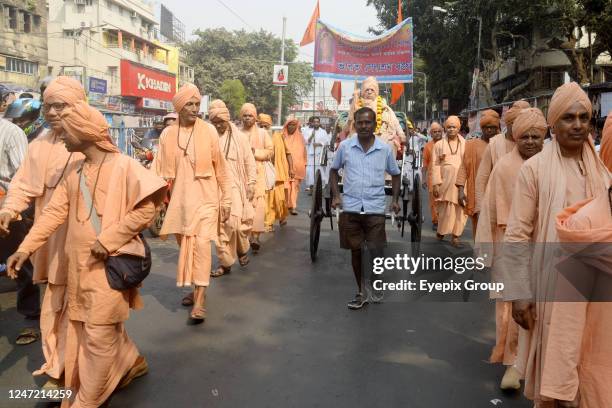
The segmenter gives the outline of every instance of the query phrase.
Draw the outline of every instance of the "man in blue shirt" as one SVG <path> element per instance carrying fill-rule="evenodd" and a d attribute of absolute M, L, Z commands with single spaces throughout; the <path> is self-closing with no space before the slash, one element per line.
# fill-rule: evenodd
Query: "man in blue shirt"
<path fill-rule="evenodd" d="M 353 270 L 359 291 L 353 300 L 348 303 L 349 309 L 359 309 L 370 300 L 364 290 L 364 281 L 362 271 L 362 248 L 366 242 L 373 259 L 374 252 L 379 253 L 386 241 L 385 226 L 385 209 L 386 205 L 385 186 L 385 171 L 392 176 L 392 201 L 391 208 L 395 213 L 399 213 L 400 171 L 390 148 L 386 143 L 375 137 L 374 132 L 376 125 L 376 114 L 372 109 L 365 107 L 356 111 L 354 116 L 357 135 L 342 142 L 336 153 L 331 167 L 329 184 L 332 192 L 332 208 L 342 207 L 343 211 L 339 219 L 340 247 L 351 250 Z M 338 183 L 340 169 L 343 169 L 343 199 L 340 198 Z"/>

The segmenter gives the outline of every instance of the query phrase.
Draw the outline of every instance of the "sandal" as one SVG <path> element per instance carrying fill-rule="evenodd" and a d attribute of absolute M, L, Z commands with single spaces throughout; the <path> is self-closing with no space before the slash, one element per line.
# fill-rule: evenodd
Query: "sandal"
<path fill-rule="evenodd" d="M 450 243 L 450 245 L 456 248 L 461 248 L 463 247 L 463 243 L 458 239 L 452 239 Z"/>
<path fill-rule="evenodd" d="M 244 267 L 249 264 L 250 260 L 249 259 L 248 254 L 244 254 L 246 255 L 239 256 L 238 260 L 241 267 Z"/>
<path fill-rule="evenodd" d="M 219 266 L 217 269 L 211 272 L 211 277 L 215 278 L 218 277 L 222 276 L 231 272 L 231 267 L 229 267 Z"/>
<path fill-rule="evenodd" d="M 436 238 L 440 241 L 444 240 L 444 235 L 438 234 L 436 234 Z"/>
<path fill-rule="evenodd" d="M 37 329 L 33 328 L 24 328 L 19 334 L 16 340 L 16 345 L 27 345 L 36 342 L 40 337 L 40 333 Z"/>
<path fill-rule="evenodd" d="M 294 209 L 290 209 L 289 211 L 291 215 L 298 215 L 298 212 Z"/>
<path fill-rule="evenodd" d="M 130 370 L 124 376 L 118 385 L 116 389 L 121 389 L 125 387 L 131 383 L 135 379 L 144 375 L 148 373 L 148 365 L 145 358 L 141 355 L 137 357 L 137 358 L 134 364 Z"/>
<path fill-rule="evenodd" d="M 285 226 L 287 224 L 287 220 L 285 220 L 287 219 L 283 220 L 279 222 L 280 226 Z"/>
<path fill-rule="evenodd" d="M 190 293 L 184 297 L 183 298 L 181 304 L 184 306 L 192 306 L 194 303 L 194 295 L 192 291 L 191 293 Z"/>
<path fill-rule="evenodd" d="M 197 306 L 192 309 L 190 316 L 192 320 L 200 321 L 201 322 L 205 320 L 206 316 L 206 309 L 201 306 Z"/>
<path fill-rule="evenodd" d="M 250 243 L 251 248 L 255 254 L 260 248 L 260 243 L 256 241 L 254 241 Z"/>

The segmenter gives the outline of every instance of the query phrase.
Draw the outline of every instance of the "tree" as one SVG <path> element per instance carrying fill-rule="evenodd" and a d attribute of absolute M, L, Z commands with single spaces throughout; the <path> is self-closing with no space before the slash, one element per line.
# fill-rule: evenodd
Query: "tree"
<path fill-rule="evenodd" d="M 478 17 L 482 18 L 482 39 L 479 84 L 484 93 L 479 98 L 489 104 L 511 100 L 524 95 L 535 76 L 534 69 L 520 79 L 507 94 L 495 100 L 492 93 L 492 82 L 501 66 L 513 58 L 529 62 L 542 52 L 560 50 L 567 56 L 570 66 L 569 72 L 572 79 L 581 83 L 594 82 L 589 69 L 603 52 L 612 52 L 612 2 L 608 0 L 509 0 L 502 2 L 495 0 L 475 0 L 449 1 L 412 0 L 409 7 L 404 1 L 403 16 L 414 16 L 415 38 L 415 53 L 425 60 L 426 72 L 430 80 L 430 93 L 434 99 L 449 97 L 452 111 L 457 111 L 467 103 L 471 82 L 471 72 L 477 65 Z M 394 26 L 397 10 L 397 0 L 367 0 L 376 8 L 380 27 L 372 30 L 376 31 Z M 591 48 L 586 45 L 585 37 L 589 31 L 593 34 Z M 433 5 L 444 7 L 448 13 L 433 12 Z M 541 43 L 542 38 L 550 39 Z"/>
<path fill-rule="evenodd" d="M 221 99 L 225 102 L 233 117 L 237 117 L 242 106 L 246 101 L 246 92 L 244 87 L 241 81 L 237 79 L 232 80 L 224 80 L 219 90 L 219 95 Z"/>
<path fill-rule="evenodd" d="M 195 82 L 205 94 L 209 94 L 214 98 L 221 98 L 221 87 L 225 80 L 240 80 L 246 90 L 246 100 L 254 103 L 260 112 L 275 114 L 277 110 L 278 88 L 272 85 L 273 65 L 280 63 L 281 39 L 266 31 L 248 32 L 241 30 L 231 32 L 219 27 L 219 29 L 196 30 L 195 34 L 197 38 L 190 42 L 185 47 L 190 65 L 195 67 Z M 312 88 L 312 68 L 309 64 L 296 62 L 299 47 L 290 39 L 285 41 L 285 60 L 289 65 L 289 84 L 283 89 L 283 112 L 287 111 L 288 107 L 298 103 L 299 98 L 308 94 Z"/>

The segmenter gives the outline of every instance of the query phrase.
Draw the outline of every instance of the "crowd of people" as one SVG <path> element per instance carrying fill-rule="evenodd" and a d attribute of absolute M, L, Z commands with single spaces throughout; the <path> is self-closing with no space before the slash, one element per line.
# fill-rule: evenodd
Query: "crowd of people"
<path fill-rule="evenodd" d="M 316 168 L 330 186 L 333 208 L 343 207 L 339 220 L 340 247 L 349 249 L 358 292 L 347 307 L 356 310 L 382 299 L 363 278 L 363 250 L 378 254 L 386 241 L 385 213 L 399 212 L 400 172 L 396 159 L 402 149 L 423 150 L 423 188 L 428 188 L 432 222 L 438 241 L 450 236 L 451 245 L 458 247 L 468 219 L 472 221 L 476 250 L 489 255 L 489 267 L 506 286 L 495 307 L 497 340 L 489 360 L 506 366 L 501 389 L 519 389 L 524 378 L 526 395 L 540 407 L 606 407 L 612 401 L 609 329 L 612 325 L 611 303 L 561 303 L 547 297 L 556 283 L 552 262 L 553 251 L 505 251 L 501 243 L 552 243 L 569 241 L 612 242 L 612 118 L 605 123 L 600 154 L 596 152 L 590 135 L 591 101 L 575 82 L 559 87 L 551 100 L 547 115 L 519 100 L 504 114 L 505 133 L 496 110 L 481 112 L 482 136 L 467 140 L 460 134 L 461 122 L 455 115 L 429 127 L 429 141 L 409 126 L 406 133 L 392 110 L 379 94 L 376 79 L 368 78 L 354 95 L 348 120 L 330 164 L 320 158 L 332 141 L 315 116 L 305 128 L 291 116 L 280 131 L 272 132 L 272 119 L 248 102 L 241 107 L 237 126 L 223 100 L 210 102 L 207 121 L 200 117 L 201 94 L 193 83 L 182 86 L 172 100 L 176 112 L 153 130 L 160 141 L 149 170 L 119 151 L 109 134 L 109 125 L 101 113 L 89 105 L 82 84 L 64 76 L 45 82 L 38 114 L 14 122 L 0 118 L 0 234 L 8 275 L 18 281 L 18 311 L 31 319 L 40 319 L 40 332 L 29 326 L 19 334 L 19 345 L 41 339 L 44 363 L 34 374 L 48 376 L 47 388 L 68 387 L 75 391 L 75 398 L 62 404 L 72 407 L 101 406 L 113 392 L 148 372 L 148 364 L 124 329 L 131 308 L 143 307 L 138 288 L 151 269 L 151 251 L 141 232 L 151 223 L 168 191 L 172 192 L 159 237 L 174 236 L 179 248 L 175 283 L 192 289 L 181 300 L 194 324 L 207 318 L 206 298 L 211 278 L 230 274 L 237 261 L 242 268 L 249 264 L 249 255 L 262 250 L 262 235 L 286 224 L 290 215 L 297 215 L 300 187 L 312 188 Z M 19 103 L 35 110 L 33 97 Z M 41 306 L 38 285 L 46 284 Z M 392 191 L 390 204 L 384 190 L 390 183 Z M 213 242 L 218 265 L 213 267 Z M 7 93 L 0 87 L 2 101 Z"/>

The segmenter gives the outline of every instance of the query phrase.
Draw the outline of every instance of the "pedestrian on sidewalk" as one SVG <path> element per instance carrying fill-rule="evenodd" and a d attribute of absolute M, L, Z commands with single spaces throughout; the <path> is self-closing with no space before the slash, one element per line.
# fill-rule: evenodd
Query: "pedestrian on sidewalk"
<path fill-rule="evenodd" d="M 382 255 L 382 248 L 386 242 L 385 223 L 385 172 L 392 176 L 392 199 L 391 208 L 395 213 L 399 212 L 400 171 L 389 145 L 375 136 L 374 131 L 376 127 L 376 113 L 366 106 L 355 111 L 355 126 L 358 136 L 346 140 L 341 143 L 331 165 L 330 178 L 332 197 L 332 209 L 342 207 L 343 211 L 339 219 L 340 248 L 350 249 L 353 269 L 358 288 L 358 292 L 353 300 L 348 303 L 349 309 L 361 309 L 367 302 L 379 300 L 371 293 L 371 268 L 366 268 L 368 277 L 363 274 L 362 256 L 364 249 L 368 249 L 372 258 Z M 339 169 L 343 169 L 343 199 L 339 198 Z"/>

